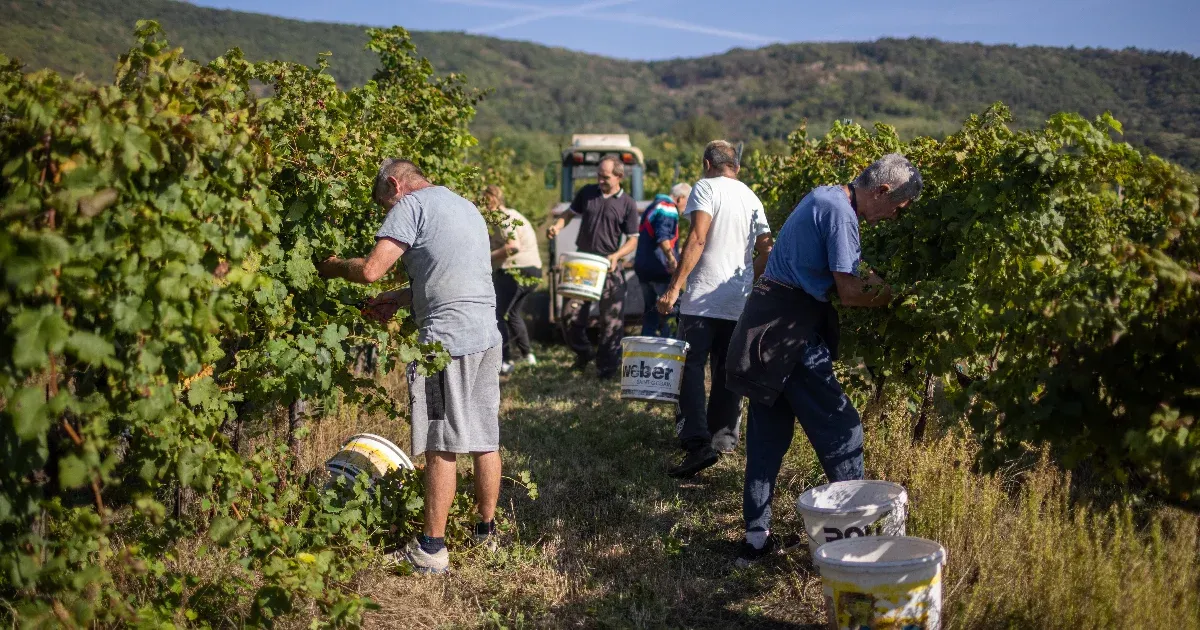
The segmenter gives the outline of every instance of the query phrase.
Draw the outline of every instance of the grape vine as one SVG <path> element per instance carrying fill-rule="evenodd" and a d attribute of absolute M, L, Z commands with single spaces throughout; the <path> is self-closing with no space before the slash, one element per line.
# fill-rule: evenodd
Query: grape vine
<path fill-rule="evenodd" d="M 758 156 L 752 165 L 756 188 L 779 226 L 804 193 L 818 185 L 847 182 L 871 161 L 890 151 L 904 152 L 922 170 L 924 194 L 899 220 L 863 230 L 864 257 L 901 295 L 888 310 L 843 309 L 846 356 L 860 357 L 882 374 L 901 376 L 909 365 L 908 379 L 915 388 L 927 377 L 944 378 L 951 398 L 985 440 L 994 462 L 1008 461 L 1028 443 L 1050 443 L 1068 468 L 1084 463 L 1118 482 L 1160 493 L 1176 502 L 1200 502 L 1200 346 L 1200 227 L 1196 176 L 1114 139 L 1122 126 L 1108 114 L 1090 122 L 1075 114 L 1056 114 L 1040 129 L 1016 132 L 1008 127 L 1009 112 L 999 103 L 941 142 L 927 137 L 903 144 L 892 127 L 877 125 L 873 134 L 857 125 L 838 124 L 823 138 L 809 140 L 803 127 L 791 137 L 789 156 Z"/>
<path fill-rule="evenodd" d="M 426 371 L 440 369 L 449 359 L 437 345 L 419 344 L 407 313 L 385 327 L 364 321 L 355 306 L 371 289 L 317 278 L 313 262 L 329 255 L 359 255 L 368 251 L 383 215 L 369 200 L 375 168 L 385 156 L 412 158 L 439 184 L 472 190 L 479 174 L 464 158 L 475 141 L 466 129 L 478 97 L 457 78 L 436 79 L 402 29 L 372 30 L 370 48 L 380 55 L 382 70 L 364 87 L 342 91 L 323 64 L 250 63 L 237 50 L 202 66 L 168 45 L 156 23 L 140 22 L 137 45 L 119 59 L 113 84 L 99 85 L 45 71 L 25 75 L 17 62 L 0 57 L 0 137 L 3 147 L 0 315 L 0 440 L 7 463 L 0 474 L 0 595 L 23 623 L 154 625 L 225 617 L 229 625 L 265 625 L 305 607 L 325 624 L 355 623 L 371 603 L 344 586 L 379 542 L 411 534 L 420 519 L 419 482 L 412 473 L 399 473 L 377 493 L 360 481 L 352 489 L 328 489 L 294 472 L 296 425 L 289 445 L 250 448 L 250 436 L 267 431 L 282 407 L 302 413 L 304 400 L 326 409 L 351 401 L 398 417 L 395 402 L 369 377 L 352 370 L 358 347 L 381 348 L 384 369 L 415 360 Z M 210 559 L 218 572 L 201 575 L 184 555 Z M 182 506 L 185 492 L 196 496 L 193 514 Z"/>

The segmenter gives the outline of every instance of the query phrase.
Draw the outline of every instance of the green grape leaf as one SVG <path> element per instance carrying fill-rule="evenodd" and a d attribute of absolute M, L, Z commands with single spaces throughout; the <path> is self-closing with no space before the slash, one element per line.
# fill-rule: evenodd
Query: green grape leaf
<path fill-rule="evenodd" d="M 14 431 L 20 440 L 29 441 L 42 434 L 50 427 L 51 419 L 47 412 L 44 387 L 38 386 L 20 388 L 7 405 L 7 411 L 12 417 Z"/>
<path fill-rule="evenodd" d="M 215 542 L 223 546 L 230 544 L 236 535 L 239 522 L 228 516 L 218 516 L 211 524 L 209 530 L 209 537 Z"/>
<path fill-rule="evenodd" d="M 84 331 L 73 331 L 66 342 L 66 349 L 80 360 L 93 365 L 99 365 L 103 364 L 114 355 L 114 347 L 109 341 L 98 335 Z"/>
<path fill-rule="evenodd" d="M 88 481 L 88 468 L 85 462 L 79 457 L 72 455 L 68 455 L 59 460 L 59 474 L 60 484 L 63 489 L 69 489 L 81 487 Z"/>
<path fill-rule="evenodd" d="M 50 353 L 61 352 L 66 342 L 70 329 L 59 313 L 53 307 L 45 306 L 37 310 L 24 311 L 15 316 L 9 329 L 16 341 L 13 348 L 12 358 L 14 365 L 20 368 L 34 368 L 44 366 L 48 361 Z"/>

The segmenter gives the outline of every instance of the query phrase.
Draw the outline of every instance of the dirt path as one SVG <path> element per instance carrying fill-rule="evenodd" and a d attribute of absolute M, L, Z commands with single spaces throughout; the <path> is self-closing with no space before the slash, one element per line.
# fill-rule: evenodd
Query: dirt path
<path fill-rule="evenodd" d="M 365 575 L 361 588 L 384 608 L 367 619 L 373 627 L 702 628 L 821 628 L 821 587 L 804 548 L 744 571 L 733 566 L 741 529 L 740 510 L 743 461 L 741 453 L 728 457 L 693 481 L 680 484 L 663 473 L 677 454 L 673 436 L 673 416 L 665 408 L 621 402 L 616 383 L 598 383 L 590 372 L 586 377 L 569 371 L 570 357 L 560 348 L 541 348 L 539 366 L 521 369 L 504 383 L 501 428 L 506 475 L 529 469 L 541 495 L 531 501 L 520 487 L 506 481 L 500 501 L 509 515 L 505 550 L 490 559 L 476 551 L 452 551 L 453 574 L 446 577 L 393 576 L 382 572 Z M 781 477 L 782 495 L 776 498 L 777 528 L 784 536 L 801 528 L 790 507 L 797 492 L 814 482 L 818 473 L 810 461 L 789 458 Z"/>

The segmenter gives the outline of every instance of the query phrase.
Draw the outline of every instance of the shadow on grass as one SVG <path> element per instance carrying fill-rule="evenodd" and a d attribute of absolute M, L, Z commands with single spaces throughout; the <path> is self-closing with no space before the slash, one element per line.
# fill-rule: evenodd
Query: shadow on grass
<path fill-rule="evenodd" d="M 505 381 L 501 431 L 507 471 L 528 469 L 539 487 L 540 498 L 502 497 L 515 511 L 517 538 L 535 547 L 566 584 L 556 601 L 535 603 L 525 598 L 497 598 L 488 602 L 495 614 L 510 620 L 520 616 L 541 627 L 821 628 L 821 588 L 806 549 L 775 557 L 747 570 L 734 567 L 741 531 L 742 455 L 734 454 L 692 480 L 681 482 L 667 477 L 665 471 L 679 454 L 673 435 L 673 408 L 620 400 L 617 382 L 598 382 L 592 369 L 582 374 L 569 370 L 570 356 L 560 348 L 543 348 L 539 366 L 521 370 Z"/>

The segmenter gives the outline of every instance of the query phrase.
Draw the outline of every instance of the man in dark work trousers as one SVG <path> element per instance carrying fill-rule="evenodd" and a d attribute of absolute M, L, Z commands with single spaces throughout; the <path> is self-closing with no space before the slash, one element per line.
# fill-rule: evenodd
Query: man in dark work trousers
<path fill-rule="evenodd" d="M 635 201 L 620 188 L 625 166 L 615 157 L 607 156 L 598 163 L 597 184 L 584 186 L 576 195 L 570 207 L 546 231 L 551 240 L 576 216 L 583 220 L 576 243 L 579 252 L 603 256 L 609 260 L 609 268 L 599 305 L 600 340 L 597 352 L 586 335 L 590 302 L 574 299 L 570 300 L 564 309 L 567 323 L 567 343 L 578 357 L 572 368 L 583 370 L 594 357 L 599 378 L 614 379 L 620 365 L 620 357 L 626 284 L 620 265 L 622 259 L 636 250 L 640 215 Z M 629 237 L 622 245 L 622 235 Z"/>

